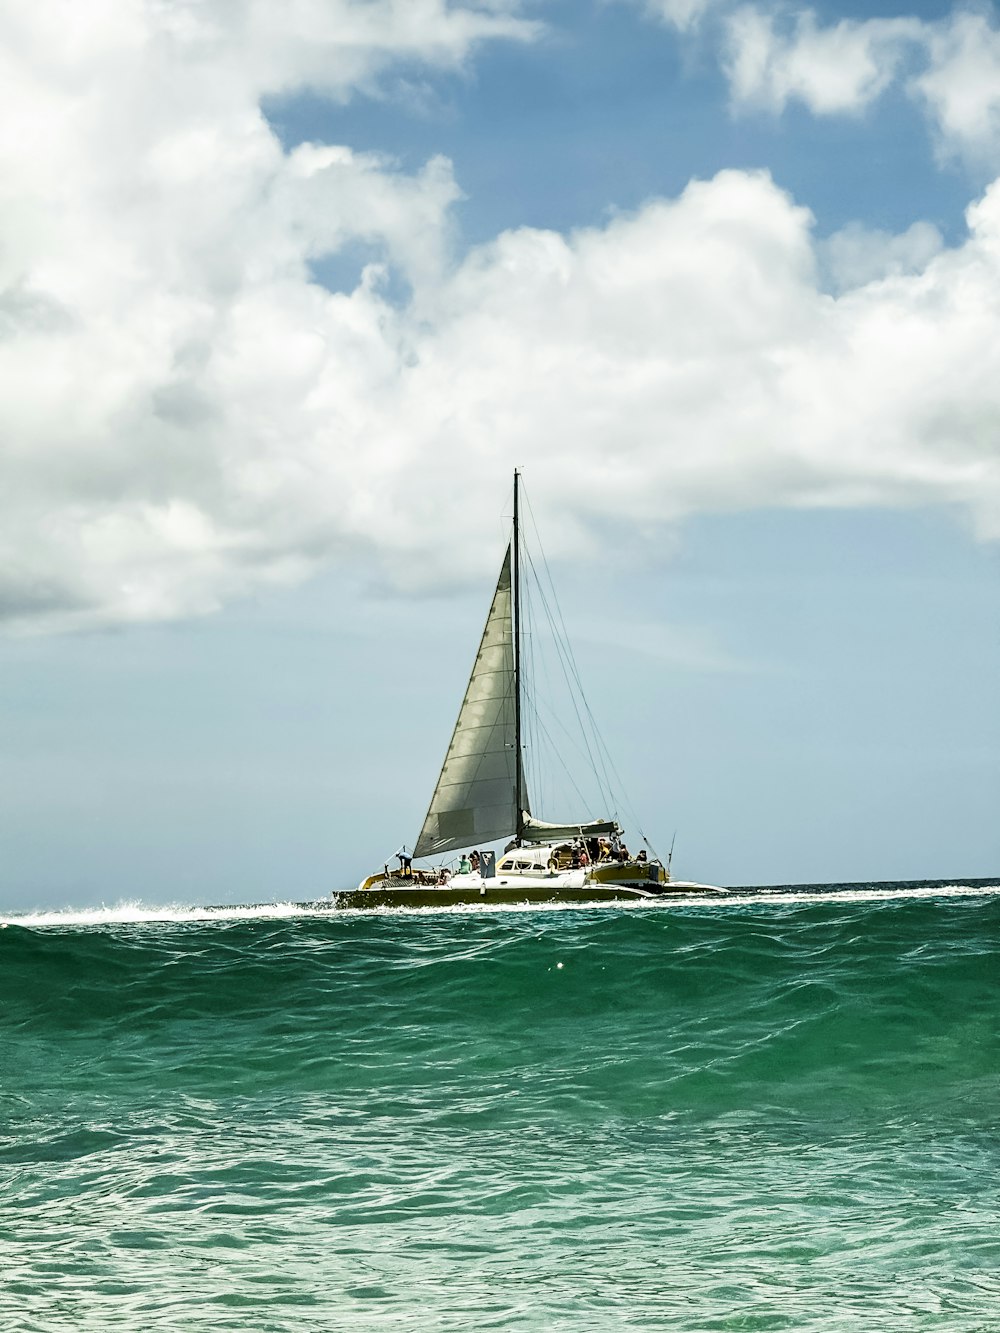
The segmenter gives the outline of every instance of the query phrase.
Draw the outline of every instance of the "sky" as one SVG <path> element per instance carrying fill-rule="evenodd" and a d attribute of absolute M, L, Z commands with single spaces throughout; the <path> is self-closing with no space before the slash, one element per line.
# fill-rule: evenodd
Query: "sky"
<path fill-rule="evenodd" d="M 151 904 L 307 900 L 356 882 L 417 834 L 440 766 L 503 553 L 514 467 L 521 470 L 594 712 L 641 828 L 682 877 L 726 885 L 997 876 L 1000 864 L 1000 8 L 993 3 L 766 3 L 762 0 L 108 0 L 0 2 L 0 911 L 135 901 Z"/>

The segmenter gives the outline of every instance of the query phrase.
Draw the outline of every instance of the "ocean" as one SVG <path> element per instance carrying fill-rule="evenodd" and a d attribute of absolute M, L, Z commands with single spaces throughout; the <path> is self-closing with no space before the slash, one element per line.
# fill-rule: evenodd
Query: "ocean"
<path fill-rule="evenodd" d="M 28 1333 L 62 1330 L 242 1330 L 305 1333 L 314 1330 L 778 1330 L 877 1333 L 1000 1329 L 1000 887 L 979 883 L 796 887 L 630 907 L 341 913 L 321 904 L 206 909 L 136 907 L 4 917 L 0 926 L 0 1329 Z"/>

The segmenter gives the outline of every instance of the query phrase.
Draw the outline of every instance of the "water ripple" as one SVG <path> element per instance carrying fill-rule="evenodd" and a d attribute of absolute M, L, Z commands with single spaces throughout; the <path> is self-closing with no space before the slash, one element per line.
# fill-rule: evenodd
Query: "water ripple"
<path fill-rule="evenodd" d="M 6 1022 L 0 1122 L 4 1263 L 0 1326 L 26 1330 L 378 1330 L 400 1325 L 438 1330 L 781 1329 L 820 1333 L 988 1330 L 1000 1297 L 1000 1067 L 996 1026 L 1000 906 L 997 895 L 753 897 L 651 910 L 359 915 L 315 910 L 213 917 L 17 924 L 0 933 L 0 1009 Z"/>

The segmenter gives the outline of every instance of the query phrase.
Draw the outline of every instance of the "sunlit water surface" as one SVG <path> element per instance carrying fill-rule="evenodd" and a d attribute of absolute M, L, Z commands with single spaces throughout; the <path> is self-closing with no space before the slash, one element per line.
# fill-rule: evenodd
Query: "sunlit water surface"
<path fill-rule="evenodd" d="M 323 905 L 203 909 L 122 907 L 101 912 L 6 918 L 0 936 L 3 1061 L 0 1070 L 0 1328 L 22 1331 L 419 1329 L 674 1330 L 991 1331 L 1000 1327 L 1000 890 L 979 884 L 750 891 L 641 908 L 336 914 Z"/>

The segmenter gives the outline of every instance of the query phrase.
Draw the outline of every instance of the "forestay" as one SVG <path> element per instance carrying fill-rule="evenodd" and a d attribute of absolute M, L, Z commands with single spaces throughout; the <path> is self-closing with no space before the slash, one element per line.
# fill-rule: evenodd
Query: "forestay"
<path fill-rule="evenodd" d="M 516 680 L 512 624 L 511 551 L 508 547 L 475 663 L 432 800 L 413 854 L 420 857 L 486 843 L 515 833 L 519 827 L 516 799 L 518 752 L 516 742 L 515 701 Z"/>

